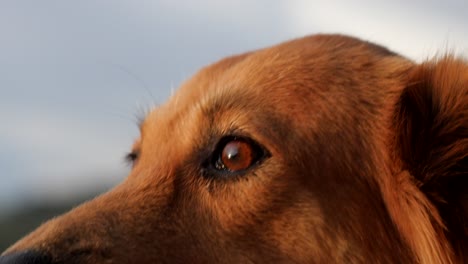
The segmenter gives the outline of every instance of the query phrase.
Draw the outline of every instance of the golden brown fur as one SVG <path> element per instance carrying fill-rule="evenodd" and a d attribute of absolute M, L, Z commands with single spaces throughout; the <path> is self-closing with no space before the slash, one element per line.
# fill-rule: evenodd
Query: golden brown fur
<path fill-rule="evenodd" d="M 447 56 L 418 65 L 382 47 L 353 38 L 336 35 L 317 35 L 291 41 L 269 48 L 228 58 L 205 68 L 185 83 L 169 101 L 149 114 L 141 126 L 141 136 L 134 146 L 136 159 L 132 172 L 124 182 L 109 192 L 47 223 L 8 249 L 0 263 L 31 263 L 32 255 L 45 257 L 43 263 L 384 263 L 468 263 L 468 65 L 464 60 Z M 269 155 L 250 169 L 237 174 L 207 172 L 207 162 L 222 138 L 234 135 L 252 139 L 266 149 Z"/>

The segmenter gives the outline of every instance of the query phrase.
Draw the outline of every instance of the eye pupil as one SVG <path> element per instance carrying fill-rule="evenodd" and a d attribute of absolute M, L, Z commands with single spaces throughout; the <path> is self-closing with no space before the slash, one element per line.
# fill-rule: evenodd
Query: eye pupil
<path fill-rule="evenodd" d="M 232 140 L 225 145 L 220 156 L 221 168 L 226 169 L 230 171 L 239 171 L 244 170 L 250 167 L 254 160 L 254 152 L 251 145 L 249 143 L 239 140 Z"/>

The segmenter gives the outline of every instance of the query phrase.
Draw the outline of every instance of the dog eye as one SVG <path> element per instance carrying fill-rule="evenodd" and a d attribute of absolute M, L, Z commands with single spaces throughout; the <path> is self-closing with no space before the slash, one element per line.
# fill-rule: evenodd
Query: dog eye
<path fill-rule="evenodd" d="M 139 156 L 139 152 L 137 151 L 132 151 L 125 156 L 125 160 L 131 165 L 133 166 L 137 160 Z"/>
<path fill-rule="evenodd" d="M 265 156 L 265 151 L 256 143 L 251 140 L 242 138 L 232 137 L 221 141 L 217 148 L 215 152 L 214 159 L 214 168 L 219 171 L 236 172 L 240 172 L 248 169 L 254 165 L 260 162 Z"/>

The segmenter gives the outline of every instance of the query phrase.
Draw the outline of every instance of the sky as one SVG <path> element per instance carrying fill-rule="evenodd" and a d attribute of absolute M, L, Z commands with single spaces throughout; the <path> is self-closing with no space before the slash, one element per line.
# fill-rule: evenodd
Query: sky
<path fill-rule="evenodd" d="M 352 35 L 381 44 L 418 62 L 447 51 L 468 57 L 468 5 L 462 0 L 436 1 L 373 1 L 369 0 L 347 1 L 273 1 L 269 0 L 247 1 L 227 1 L 205 0 L 189 1 L 151 0 L 90 0 L 70 1 L 48 0 L 0 0 L 0 208 L 10 208 L 31 202 L 42 203 L 68 199 L 82 192 L 110 187 L 123 180 L 129 170 L 123 159 L 138 134 L 136 120 L 148 109 L 164 102 L 177 87 L 201 67 L 229 55 L 269 46 L 290 39 L 317 33 L 339 33 Z"/>

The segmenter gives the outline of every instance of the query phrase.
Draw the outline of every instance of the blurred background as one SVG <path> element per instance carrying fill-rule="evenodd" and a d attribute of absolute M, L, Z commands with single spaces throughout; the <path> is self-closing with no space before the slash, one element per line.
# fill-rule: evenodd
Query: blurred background
<path fill-rule="evenodd" d="M 463 0 L 379 1 L 371 0 L 349 1 L 295 1 L 246 0 L 228 1 L 206 0 L 189 1 L 127 0 L 92 0 L 70 1 L 48 0 L 0 0 L 0 251 L 47 219 L 113 186 L 124 178 L 129 170 L 123 159 L 138 134 L 136 119 L 148 108 L 165 101 L 172 90 L 202 66 L 228 55 L 259 48 L 304 35 L 323 32 L 351 34 L 383 45 L 414 60 L 419 61 L 448 50 L 468 57 L 468 6 Z"/>

